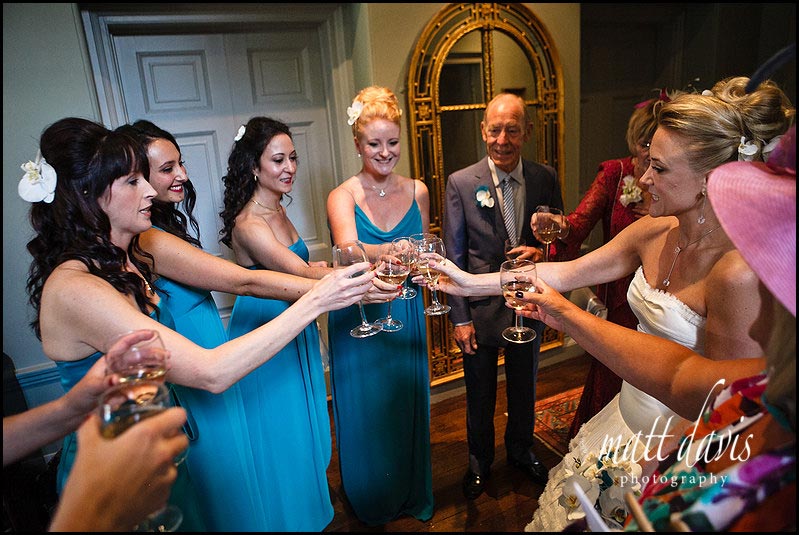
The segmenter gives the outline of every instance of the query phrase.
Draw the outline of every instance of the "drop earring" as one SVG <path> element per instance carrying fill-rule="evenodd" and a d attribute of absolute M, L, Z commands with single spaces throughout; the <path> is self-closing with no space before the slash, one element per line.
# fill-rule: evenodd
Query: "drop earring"
<path fill-rule="evenodd" d="M 706 178 L 703 184 L 702 190 L 700 194 L 702 198 L 702 204 L 700 210 L 700 214 L 697 221 L 700 225 L 705 223 L 706 220 L 705 215 L 705 209 L 707 198 L 707 186 Z"/>
<path fill-rule="evenodd" d="M 253 180 L 256 182 L 258 182 L 258 176 L 254 174 L 253 175 Z"/>

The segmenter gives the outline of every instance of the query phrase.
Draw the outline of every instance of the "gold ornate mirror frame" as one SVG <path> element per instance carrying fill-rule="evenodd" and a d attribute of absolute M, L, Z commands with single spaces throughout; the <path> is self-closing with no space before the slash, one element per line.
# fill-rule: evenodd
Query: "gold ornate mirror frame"
<path fill-rule="evenodd" d="M 539 20 L 523 4 L 475 3 L 459 3 L 446 5 L 428 22 L 415 47 L 409 69 L 407 89 L 412 176 L 422 177 L 430 191 L 430 232 L 441 234 L 446 177 L 454 170 L 477 161 L 485 155 L 479 131 L 479 124 L 487 102 L 499 91 L 512 91 L 524 97 L 534 123 L 533 140 L 528 142 L 525 157 L 554 167 L 563 183 L 563 84 L 560 64 L 551 38 Z M 438 384 L 462 376 L 462 356 L 453 340 L 446 316 L 427 317 L 431 385 Z M 542 341 L 541 352 L 562 346 L 563 334 L 547 328 Z M 515 69 L 520 75 L 502 76 L 502 70 Z M 462 72 L 465 78 L 453 80 L 450 71 Z M 458 141 L 445 139 L 445 135 L 458 136 Z M 459 154 L 465 141 L 467 154 Z M 512 62 L 524 64 L 507 66 Z"/>

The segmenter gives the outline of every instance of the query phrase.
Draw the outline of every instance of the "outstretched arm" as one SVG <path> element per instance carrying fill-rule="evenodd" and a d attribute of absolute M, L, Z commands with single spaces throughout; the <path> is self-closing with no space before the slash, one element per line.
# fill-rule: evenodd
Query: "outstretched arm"
<path fill-rule="evenodd" d="M 631 384 L 655 397 L 683 417 L 693 421 L 697 418 L 708 396 L 719 380 L 731 381 L 760 373 L 765 369 L 765 358 L 749 358 L 721 361 L 710 360 L 677 343 L 652 335 L 626 328 L 602 319 L 578 307 L 544 282 L 539 280 L 536 292 L 523 292 L 523 299 L 530 303 L 522 313 L 525 317 L 541 320 L 551 327 L 568 334 L 585 350 L 611 369 L 615 373 Z"/>

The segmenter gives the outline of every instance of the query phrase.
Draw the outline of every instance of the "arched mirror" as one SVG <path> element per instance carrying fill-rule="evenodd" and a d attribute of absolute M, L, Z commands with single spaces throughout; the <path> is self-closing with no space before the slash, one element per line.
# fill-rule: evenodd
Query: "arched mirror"
<path fill-rule="evenodd" d="M 441 9 L 426 26 L 415 47 L 409 70 L 408 86 L 409 134 L 412 174 L 425 180 L 431 195 L 431 232 L 441 234 L 443 218 L 445 182 L 450 173 L 474 163 L 485 155 L 485 146 L 480 134 L 480 124 L 486 104 L 496 94 L 505 91 L 513 92 L 525 98 L 534 125 L 532 138 L 525 146 L 524 158 L 554 166 L 563 181 L 563 82 L 559 61 L 550 37 L 538 19 L 522 4 L 473 3 L 469 4 L 450 4 Z M 461 354 L 451 337 L 450 328 L 445 315 L 427 318 L 432 385 L 462 376 Z M 542 341 L 542 352 L 561 346 L 563 335 L 548 328 Z"/>

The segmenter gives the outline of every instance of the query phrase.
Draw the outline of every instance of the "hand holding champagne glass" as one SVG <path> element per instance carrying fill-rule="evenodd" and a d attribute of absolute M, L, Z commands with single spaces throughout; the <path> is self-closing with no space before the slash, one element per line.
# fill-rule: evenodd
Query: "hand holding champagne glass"
<path fill-rule="evenodd" d="M 517 310 L 524 308 L 525 303 L 515 297 L 516 292 L 521 291 L 525 292 L 534 289 L 537 278 L 535 262 L 529 260 L 504 261 L 500 268 L 500 278 L 503 295 L 508 303 Z M 533 329 L 523 326 L 523 321 L 521 315 L 515 314 L 515 326 L 503 329 L 502 336 L 510 342 L 524 343 L 534 340 L 537 335 Z"/>
<path fill-rule="evenodd" d="M 361 242 L 356 240 L 334 245 L 332 249 L 333 263 L 333 267 L 341 267 L 348 266 L 362 262 L 368 262 L 369 260 Z M 365 338 L 377 334 L 383 330 L 383 326 L 376 322 L 370 324 L 366 319 L 365 313 L 362 300 L 358 303 L 361 320 L 361 324 L 350 331 L 350 335 L 357 338 Z M 358 273 L 353 276 L 359 276 L 362 273 Z"/>
<path fill-rule="evenodd" d="M 543 205 L 537 207 L 536 211 L 531 218 L 531 227 L 535 236 L 540 242 L 544 244 L 544 261 L 549 261 L 550 257 L 550 244 L 559 238 L 564 238 L 568 233 L 568 225 L 562 210 Z"/>
<path fill-rule="evenodd" d="M 100 429 L 103 437 L 109 439 L 115 438 L 137 423 L 147 418 L 163 412 L 171 406 L 168 388 L 163 382 L 143 380 L 136 380 L 123 382 L 107 390 L 102 396 L 98 411 L 100 418 Z M 173 505 L 168 504 L 161 509 L 149 515 L 145 521 L 136 526 L 135 531 L 176 531 L 184 519 L 181 510 Z"/>
<path fill-rule="evenodd" d="M 107 347 L 112 347 L 120 338 L 130 336 L 139 337 L 138 341 L 134 343 L 126 350 L 122 352 L 108 351 L 105 356 L 107 369 L 106 374 L 116 376 L 120 384 L 135 383 L 146 381 L 151 381 L 163 384 L 168 366 L 169 352 L 165 347 L 157 330 L 140 330 L 127 332 L 113 338 Z M 174 461 L 176 465 L 184 462 L 189 452 L 185 449 Z M 169 405 L 175 405 L 172 399 L 168 396 Z"/>
<path fill-rule="evenodd" d="M 451 309 L 450 305 L 441 304 L 438 300 L 435 286 L 441 273 L 429 265 L 431 258 L 438 256 L 438 261 L 445 261 L 446 257 L 446 250 L 442 239 L 434 235 L 425 235 L 422 239 L 414 242 L 417 253 L 417 267 L 427 281 L 432 293 L 432 304 L 423 310 L 425 314 L 433 316 L 447 314 Z"/>
<path fill-rule="evenodd" d="M 517 259 L 520 255 L 524 254 L 525 250 L 526 243 L 524 239 L 520 238 L 517 244 L 513 244 L 513 242 L 509 239 L 505 240 L 504 251 L 505 256 L 507 260 L 513 260 Z"/>

